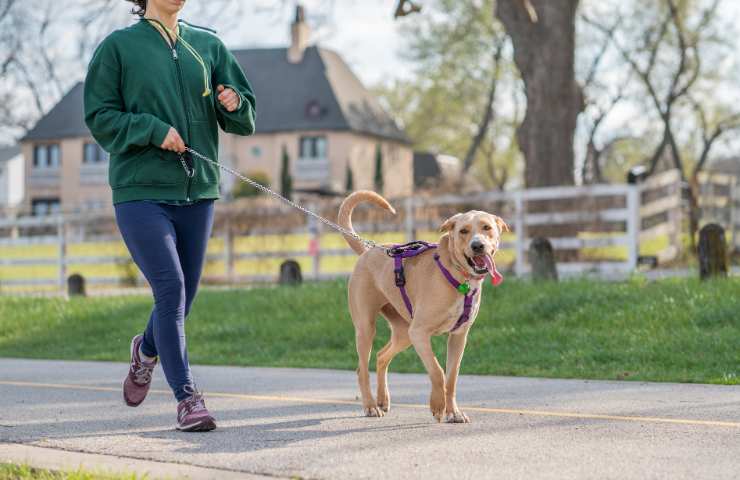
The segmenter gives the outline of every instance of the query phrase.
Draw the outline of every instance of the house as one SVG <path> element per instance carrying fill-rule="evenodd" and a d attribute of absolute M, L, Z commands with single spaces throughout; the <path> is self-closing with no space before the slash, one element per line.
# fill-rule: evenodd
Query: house
<path fill-rule="evenodd" d="M 347 177 L 351 169 L 355 189 L 374 188 L 377 152 L 382 156 L 383 193 L 390 197 L 410 195 L 413 191 L 413 155 L 409 141 L 403 132 L 337 53 L 308 43 L 310 32 L 302 7 L 297 7 L 295 19 L 291 26 L 291 45 L 286 48 L 245 49 L 232 51 L 252 83 L 258 101 L 257 130 L 253 136 L 243 137 L 221 133 L 219 161 L 246 174 L 265 173 L 274 187 L 280 183 L 283 153 L 287 152 L 293 185 L 296 191 L 323 193 L 344 193 Z M 28 160 L 26 168 L 27 209 L 39 214 L 56 210 L 73 211 L 109 205 L 112 198 L 107 183 L 107 154 L 98 147 L 84 123 L 83 106 L 83 84 L 79 83 L 22 139 L 23 151 Z M 233 186 L 233 180 L 222 174 L 226 192 Z"/>
<path fill-rule="evenodd" d="M 24 194 L 24 159 L 19 145 L 0 147 L 0 218 L 9 214 L 22 202 Z"/>

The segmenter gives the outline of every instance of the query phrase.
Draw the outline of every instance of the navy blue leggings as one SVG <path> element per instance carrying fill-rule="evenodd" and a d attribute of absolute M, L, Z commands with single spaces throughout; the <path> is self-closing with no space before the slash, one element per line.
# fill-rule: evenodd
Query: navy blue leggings
<path fill-rule="evenodd" d="M 194 385 L 187 354 L 184 323 L 196 294 L 204 262 L 207 244 L 213 224 L 213 200 L 203 200 L 192 205 L 180 206 L 144 201 L 134 201 L 115 204 L 116 219 L 125 243 L 133 259 L 151 286 L 154 298 L 154 306 L 145 332 L 141 350 L 147 356 L 158 356 L 168 382 L 178 402 L 188 397 L 185 387 Z"/>

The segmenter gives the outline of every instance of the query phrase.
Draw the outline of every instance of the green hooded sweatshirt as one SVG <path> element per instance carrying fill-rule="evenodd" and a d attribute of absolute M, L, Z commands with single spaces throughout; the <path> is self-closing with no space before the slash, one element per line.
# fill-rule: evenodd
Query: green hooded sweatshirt
<path fill-rule="evenodd" d="M 84 88 L 85 121 L 93 136 L 103 149 L 110 153 L 109 182 L 113 192 L 113 203 L 137 200 L 150 200 L 186 202 L 218 198 L 220 173 L 218 167 L 193 157 L 194 176 L 188 177 L 177 153 L 159 149 L 171 127 L 175 128 L 187 145 L 211 159 L 218 160 L 218 127 L 229 133 L 246 136 L 254 133 L 256 108 L 255 98 L 251 86 L 233 55 L 214 34 L 204 29 L 180 22 L 180 35 L 202 58 L 205 68 L 196 60 L 196 56 L 179 40 L 172 46 L 149 21 L 142 20 L 129 27 L 113 32 L 99 45 L 90 62 Z M 240 96 L 240 107 L 230 113 L 218 102 L 216 88 L 219 84 L 232 89 Z M 207 88 L 212 92 L 206 96 L 202 95 Z"/>

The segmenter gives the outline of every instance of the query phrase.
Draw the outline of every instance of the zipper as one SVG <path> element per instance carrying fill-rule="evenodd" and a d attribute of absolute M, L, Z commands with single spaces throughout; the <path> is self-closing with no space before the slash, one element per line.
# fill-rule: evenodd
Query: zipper
<path fill-rule="evenodd" d="M 181 99 L 186 118 L 186 131 L 185 133 L 186 139 L 189 139 L 191 126 L 190 125 L 190 114 L 184 94 L 185 94 L 183 85 L 182 72 L 176 47 L 178 43 L 167 40 L 157 31 L 157 35 L 163 40 L 172 53 L 172 57 L 177 69 L 178 85 Z M 186 201 L 191 202 L 190 195 L 191 191 L 192 177 L 188 175 L 187 177 L 186 190 Z M 195 173 L 195 165 L 193 165 L 193 170 Z M 151 25 L 149 26 L 156 30 L 158 30 Z M 167 35 L 169 39 L 169 34 L 167 34 Z"/>
<path fill-rule="evenodd" d="M 189 140 L 191 127 L 190 124 L 190 114 L 184 94 L 185 94 L 182 77 L 182 71 L 175 45 L 172 49 L 173 55 L 173 60 L 175 61 L 178 73 L 178 83 L 181 97 L 186 117 L 186 127 L 187 131 L 186 136 Z M 186 190 L 186 201 L 191 202 L 190 193 L 191 193 L 192 177 L 188 175 L 187 179 Z M 195 165 L 193 165 L 193 169 L 195 172 Z"/>

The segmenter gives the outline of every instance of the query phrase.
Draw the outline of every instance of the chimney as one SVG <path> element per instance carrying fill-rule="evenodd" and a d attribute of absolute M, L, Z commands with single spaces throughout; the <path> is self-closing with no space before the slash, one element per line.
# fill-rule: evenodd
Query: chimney
<path fill-rule="evenodd" d="M 295 19 L 291 27 L 291 45 L 288 51 L 288 61 L 293 64 L 300 63 L 303 58 L 305 50 L 308 45 L 310 34 L 310 29 L 305 20 L 305 8 L 301 5 L 297 5 Z"/>

